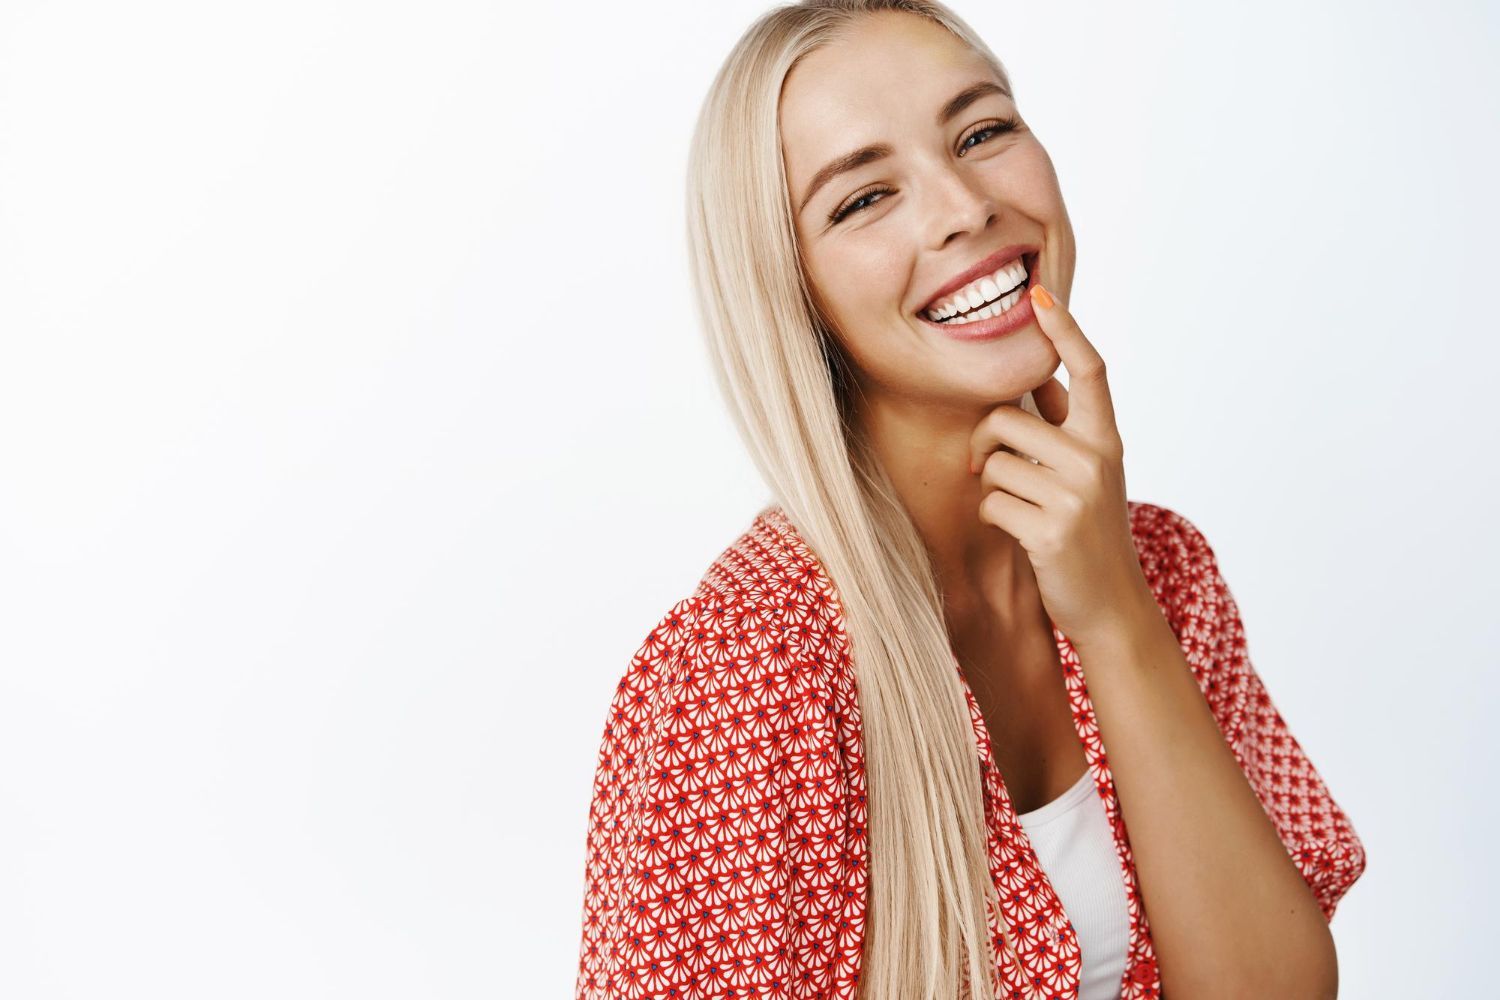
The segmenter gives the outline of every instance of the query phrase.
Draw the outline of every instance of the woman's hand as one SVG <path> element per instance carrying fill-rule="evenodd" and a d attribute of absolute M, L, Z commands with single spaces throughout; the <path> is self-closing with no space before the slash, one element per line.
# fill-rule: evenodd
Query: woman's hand
<path fill-rule="evenodd" d="M 1044 420 L 1014 404 L 1000 404 L 980 421 L 970 440 L 970 473 L 980 474 L 984 492 L 979 508 L 980 519 L 1016 537 L 1029 557 L 1049 618 L 1077 646 L 1128 622 L 1141 608 L 1156 605 L 1138 559 L 1130 527 L 1123 466 L 1123 445 L 1117 429 L 1103 360 L 1064 306 L 1038 285 L 1030 290 L 1038 325 L 1054 345 L 1068 373 L 1072 394 L 1054 376 L 1032 392 Z M 1036 458 L 1038 464 L 999 448 L 1003 444 Z"/>

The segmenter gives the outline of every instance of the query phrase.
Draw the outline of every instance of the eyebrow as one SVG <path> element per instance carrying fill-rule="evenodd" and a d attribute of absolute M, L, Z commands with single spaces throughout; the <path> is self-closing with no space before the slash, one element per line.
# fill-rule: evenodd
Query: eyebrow
<path fill-rule="evenodd" d="M 797 211 L 800 216 L 818 190 L 835 177 L 891 155 L 894 149 L 887 143 L 874 143 L 841 156 L 828 163 L 814 175 Z M 970 85 L 959 92 L 941 108 L 935 122 L 940 126 L 945 125 L 979 99 L 994 94 L 1011 97 L 1010 91 L 993 81 L 985 80 Z"/>

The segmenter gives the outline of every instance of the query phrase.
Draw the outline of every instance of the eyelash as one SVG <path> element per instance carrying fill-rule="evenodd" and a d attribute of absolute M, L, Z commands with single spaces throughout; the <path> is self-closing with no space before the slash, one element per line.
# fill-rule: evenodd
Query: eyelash
<path fill-rule="evenodd" d="M 891 193 L 889 188 L 879 188 L 866 192 L 840 206 L 827 216 L 830 224 L 836 224 L 851 214 L 863 210 L 851 207 L 866 199 L 877 195 Z M 1007 117 L 977 130 L 966 137 L 965 141 L 981 134 L 990 133 L 997 135 L 1013 132 L 1020 126 L 1020 120 L 1014 117 Z M 963 147 L 961 146 L 958 155 L 963 156 Z"/>

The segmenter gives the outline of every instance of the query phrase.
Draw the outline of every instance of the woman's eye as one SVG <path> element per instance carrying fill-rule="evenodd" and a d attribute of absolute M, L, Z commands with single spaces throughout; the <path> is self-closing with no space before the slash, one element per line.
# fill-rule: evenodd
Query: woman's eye
<path fill-rule="evenodd" d="M 859 204 L 877 196 L 890 193 L 889 189 L 876 189 L 865 193 L 847 202 L 830 214 L 829 219 L 830 223 L 837 223 L 849 215 L 866 207 Z"/>
<path fill-rule="evenodd" d="M 987 140 L 991 136 L 1015 131 L 1020 125 L 1019 119 L 1010 117 L 981 128 L 969 134 L 960 145 L 958 155 L 962 156 L 965 151 L 975 147 L 967 145 L 969 140 L 981 136 L 985 136 L 978 145 Z"/>

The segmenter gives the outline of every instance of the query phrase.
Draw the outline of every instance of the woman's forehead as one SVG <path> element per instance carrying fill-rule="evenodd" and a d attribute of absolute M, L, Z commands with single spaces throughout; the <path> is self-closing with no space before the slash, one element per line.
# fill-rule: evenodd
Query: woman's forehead
<path fill-rule="evenodd" d="M 982 79 L 1000 83 L 985 58 L 943 27 L 920 17 L 907 16 L 861 19 L 874 24 L 858 24 L 845 36 L 805 55 L 792 70 L 783 84 L 779 111 L 784 145 L 800 148 L 815 146 L 820 137 L 841 148 L 886 138 L 866 131 L 903 126 L 904 121 L 935 124 L 942 106 L 958 91 Z M 828 156 L 837 155 L 838 150 L 816 150 Z"/>

